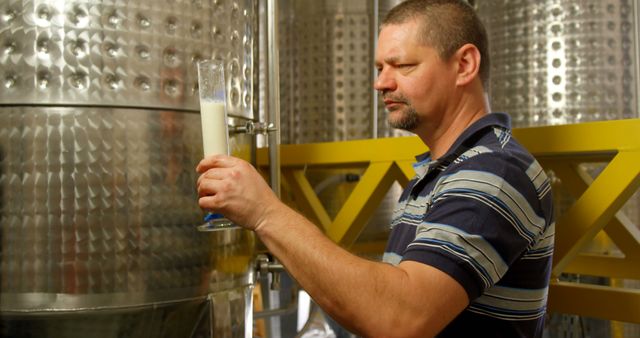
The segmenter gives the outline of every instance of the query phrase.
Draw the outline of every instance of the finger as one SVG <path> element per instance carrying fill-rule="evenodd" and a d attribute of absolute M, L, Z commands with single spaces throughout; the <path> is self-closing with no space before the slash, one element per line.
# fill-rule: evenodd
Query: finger
<path fill-rule="evenodd" d="M 217 154 L 219 155 L 214 155 L 206 157 L 199 162 L 196 168 L 196 172 L 202 173 L 206 171 L 211 168 L 216 168 L 229 167 L 233 166 L 237 159 L 233 157 L 221 154 Z"/>
<path fill-rule="evenodd" d="M 230 170 L 225 168 L 212 168 L 207 170 L 198 177 L 197 181 L 197 185 L 200 185 L 203 180 L 211 179 L 212 180 L 222 180 L 226 178 L 230 174 Z"/>
<path fill-rule="evenodd" d="M 222 191 L 225 186 L 223 182 L 219 180 L 204 179 L 200 181 L 197 187 L 198 197 L 208 196 L 213 196 L 217 194 Z"/>
<path fill-rule="evenodd" d="M 219 212 L 218 201 L 216 197 L 214 196 L 203 196 L 198 199 L 198 203 L 201 208 L 209 211 L 214 213 Z"/>
<path fill-rule="evenodd" d="M 204 158 L 200 161 L 196 167 L 196 171 L 199 173 L 202 173 L 211 168 L 218 166 L 217 162 L 218 162 L 220 157 L 225 155 L 215 155 L 211 156 L 208 156 Z"/>

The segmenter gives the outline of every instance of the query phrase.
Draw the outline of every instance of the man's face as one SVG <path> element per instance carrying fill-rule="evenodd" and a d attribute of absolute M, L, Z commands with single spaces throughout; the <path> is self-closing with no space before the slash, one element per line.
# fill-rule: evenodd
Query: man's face
<path fill-rule="evenodd" d="M 418 22 L 410 21 L 405 23 L 383 26 L 379 36 L 375 62 L 379 73 L 373 87 L 380 92 L 389 113 L 389 122 L 392 127 L 406 130 L 416 133 L 430 124 L 437 124 L 446 112 L 448 97 L 455 90 L 455 63 L 441 60 L 435 49 L 422 43 L 419 39 L 420 28 Z"/>

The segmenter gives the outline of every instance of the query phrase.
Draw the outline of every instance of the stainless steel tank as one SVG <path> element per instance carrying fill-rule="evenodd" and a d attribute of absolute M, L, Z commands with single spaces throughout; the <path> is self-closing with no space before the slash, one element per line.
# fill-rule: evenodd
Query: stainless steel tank
<path fill-rule="evenodd" d="M 636 8 L 632 0 L 581 1 L 558 0 L 532 1 L 496 1 L 476 0 L 477 11 L 488 28 L 492 61 L 490 94 L 493 110 L 508 112 L 513 118 L 514 125 L 521 127 L 525 126 L 576 123 L 599 120 L 621 119 L 638 117 L 637 70 L 635 14 Z"/>
<path fill-rule="evenodd" d="M 280 2 L 280 90 L 282 142 L 292 144 L 351 140 L 406 135 L 408 134 L 388 127 L 384 106 L 373 89 L 373 80 L 376 73 L 373 61 L 378 15 L 383 15 L 391 6 L 388 1 L 381 3 L 378 10 L 377 1 L 359 0 L 346 1 L 342 0 L 319 1 L 307 0 L 289 0 Z M 319 195 L 330 216 L 335 216 L 357 182 L 350 180 L 364 172 L 358 169 L 337 171 L 308 171 L 307 176 Z M 392 209 L 402 190 L 397 183 L 390 190 L 378 211 L 359 238 L 359 242 L 384 241 L 388 233 Z"/>
<path fill-rule="evenodd" d="M 491 63 L 491 102 L 493 110 L 509 112 L 515 127 L 577 123 L 602 120 L 638 118 L 640 113 L 638 106 L 638 7 L 637 2 L 629 0 L 561 0 L 529 1 L 519 0 L 501 1 L 475 0 L 475 5 L 488 30 L 490 43 Z M 607 337 L 612 336 L 610 322 L 567 315 L 553 315 L 549 321 L 548 333 L 552 336 L 577 337 L 584 335 L 585 330 L 598 336 Z M 640 195 L 636 193 L 627 203 L 622 210 L 635 224 L 639 224 Z M 566 210 L 575 199 L 560 188 L 554 192 L 558 210 Z M 623 324 L 630 336 L 640 335 L 640 326 L 632 324 Z M 588 164 L 584 167 L 595 177 L 602 171 L 603 165 Z M 638 281 L 626 281 L 625 286 L 632 288 L 639 288 Z M 606 282 L 601 278 L 593 278 L 589 281 L 596 284 Z M 570 280 L 585 279 L 585 276 L 566 276 Z"/>
<path fill-rule="evenodd" d="M 251 335 L 253 234 L 238 229 L 213 234 L 196 232 L 195 226 L 201 223 L 203 214 L 197 205 L 195 164 L 203 157 L 195 61 L 206 58 L 225 60 L 231 124 L 243 124 L 254 117 L 256 4 L 252 1 L 184 0 L 160 1 L 63 1 L 13 0 L 0 3 L 0 197 L 0 336 L 111 337 L 243 337 Z M 248 135 L 235 135 L 230 142 L 235 155 L 251 160 L 256 142 Z"/>

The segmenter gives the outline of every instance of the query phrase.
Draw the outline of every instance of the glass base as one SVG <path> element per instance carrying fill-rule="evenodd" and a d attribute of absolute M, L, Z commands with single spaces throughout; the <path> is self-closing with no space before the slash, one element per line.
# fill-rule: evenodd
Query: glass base
<path fill-rule="evenodd" d="M 205 223 L 196 227 L 198 231 L 206 232 L 226 230 L 231 229 L 236 229 L 241 228 L 232 222 L 224 217 L 224 216 L 220 214 L 208 213 L 204 219 Z"/>

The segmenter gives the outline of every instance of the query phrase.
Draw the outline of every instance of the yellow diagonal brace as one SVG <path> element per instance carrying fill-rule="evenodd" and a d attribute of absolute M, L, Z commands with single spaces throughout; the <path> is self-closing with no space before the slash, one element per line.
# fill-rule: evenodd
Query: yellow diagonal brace
<path fill-rule="evenodd" d="M 402 187 L 406 187 L 406 186 L 411 179 L 415 176 L 415 171 L 413 167 L 415 160 L 407 160 L 403 161 L 397 161 L 395 162 L 403 174 L 401 178 L 398 181 Z"/>
<path fill-rule="evenodd" d="M 400 174 L 393 162 L 380 162 L 370 164 L 362 176 L 343 206 L 340 210 L 331 226 L 327 230 L 327 234 L 329 238 L 345 247 L 349 246 L 356 240 L 369 218 L 385 196 L 391 186 Z"/>
<path fill-rule="evenodd" d="M 303 170 L 283 170 L 283 175 L 289 184 L 292 191 L 296 199 L 296 205 L 302 210 L 299 210 L 319 224 L 325 233 L 331 224 L 331 220 L 326 210 L 320 201 L 317 195 L 306 178 Z"/>
<path fill-rule="evenodd" d="M 618 212 L 610 224 L 604 229 L 607 234 L 614 242 L 620 250 L 622 250 L 627 258 L 632 258 L 640 261 L 640 231 L 623 212 Z M 640 263 L 638 265 L 638 269 L 640 269 Z"/>
<path fill-rule="evenodd" d="M 570 260 L 574 258 L 583 247 L 612 219 L 614 215 L 637 189 L 640 182 L 640 152 L 620 152 L 610 163 L 571 208 L 558 220 L 556 228 L 556 238 L 564 238 L 556 243 L 554 255 L 554 265 L 552 274 L 557 277 L 564 269 Z"/>
<path fill-rule="evenodd" d="M 589 317 L 603 318 L 613 320 L 640 323 L 640 290 L 593 285 L 581 284 L 565 282 L 555 282 L 550 285 L 549 296 L 549 311 L 554 312 L 569 313 Z"/>
<path fill-rule="evenodd" d="M 625 255 L 628 258 L 640 259 L 640 231 L 628 218 L 623 212 L 617 212 L 607 226 L 603 229 L 616 245 Z M 580 197 L 593 182 L 593 179 L 578 166 L 568 161 L 553 161 L 556 163 L 545 164 L 545 167 L 551 169 L 561 180 L 563 187 L 567 188 L 572 195 L 576 197 Z"/>

